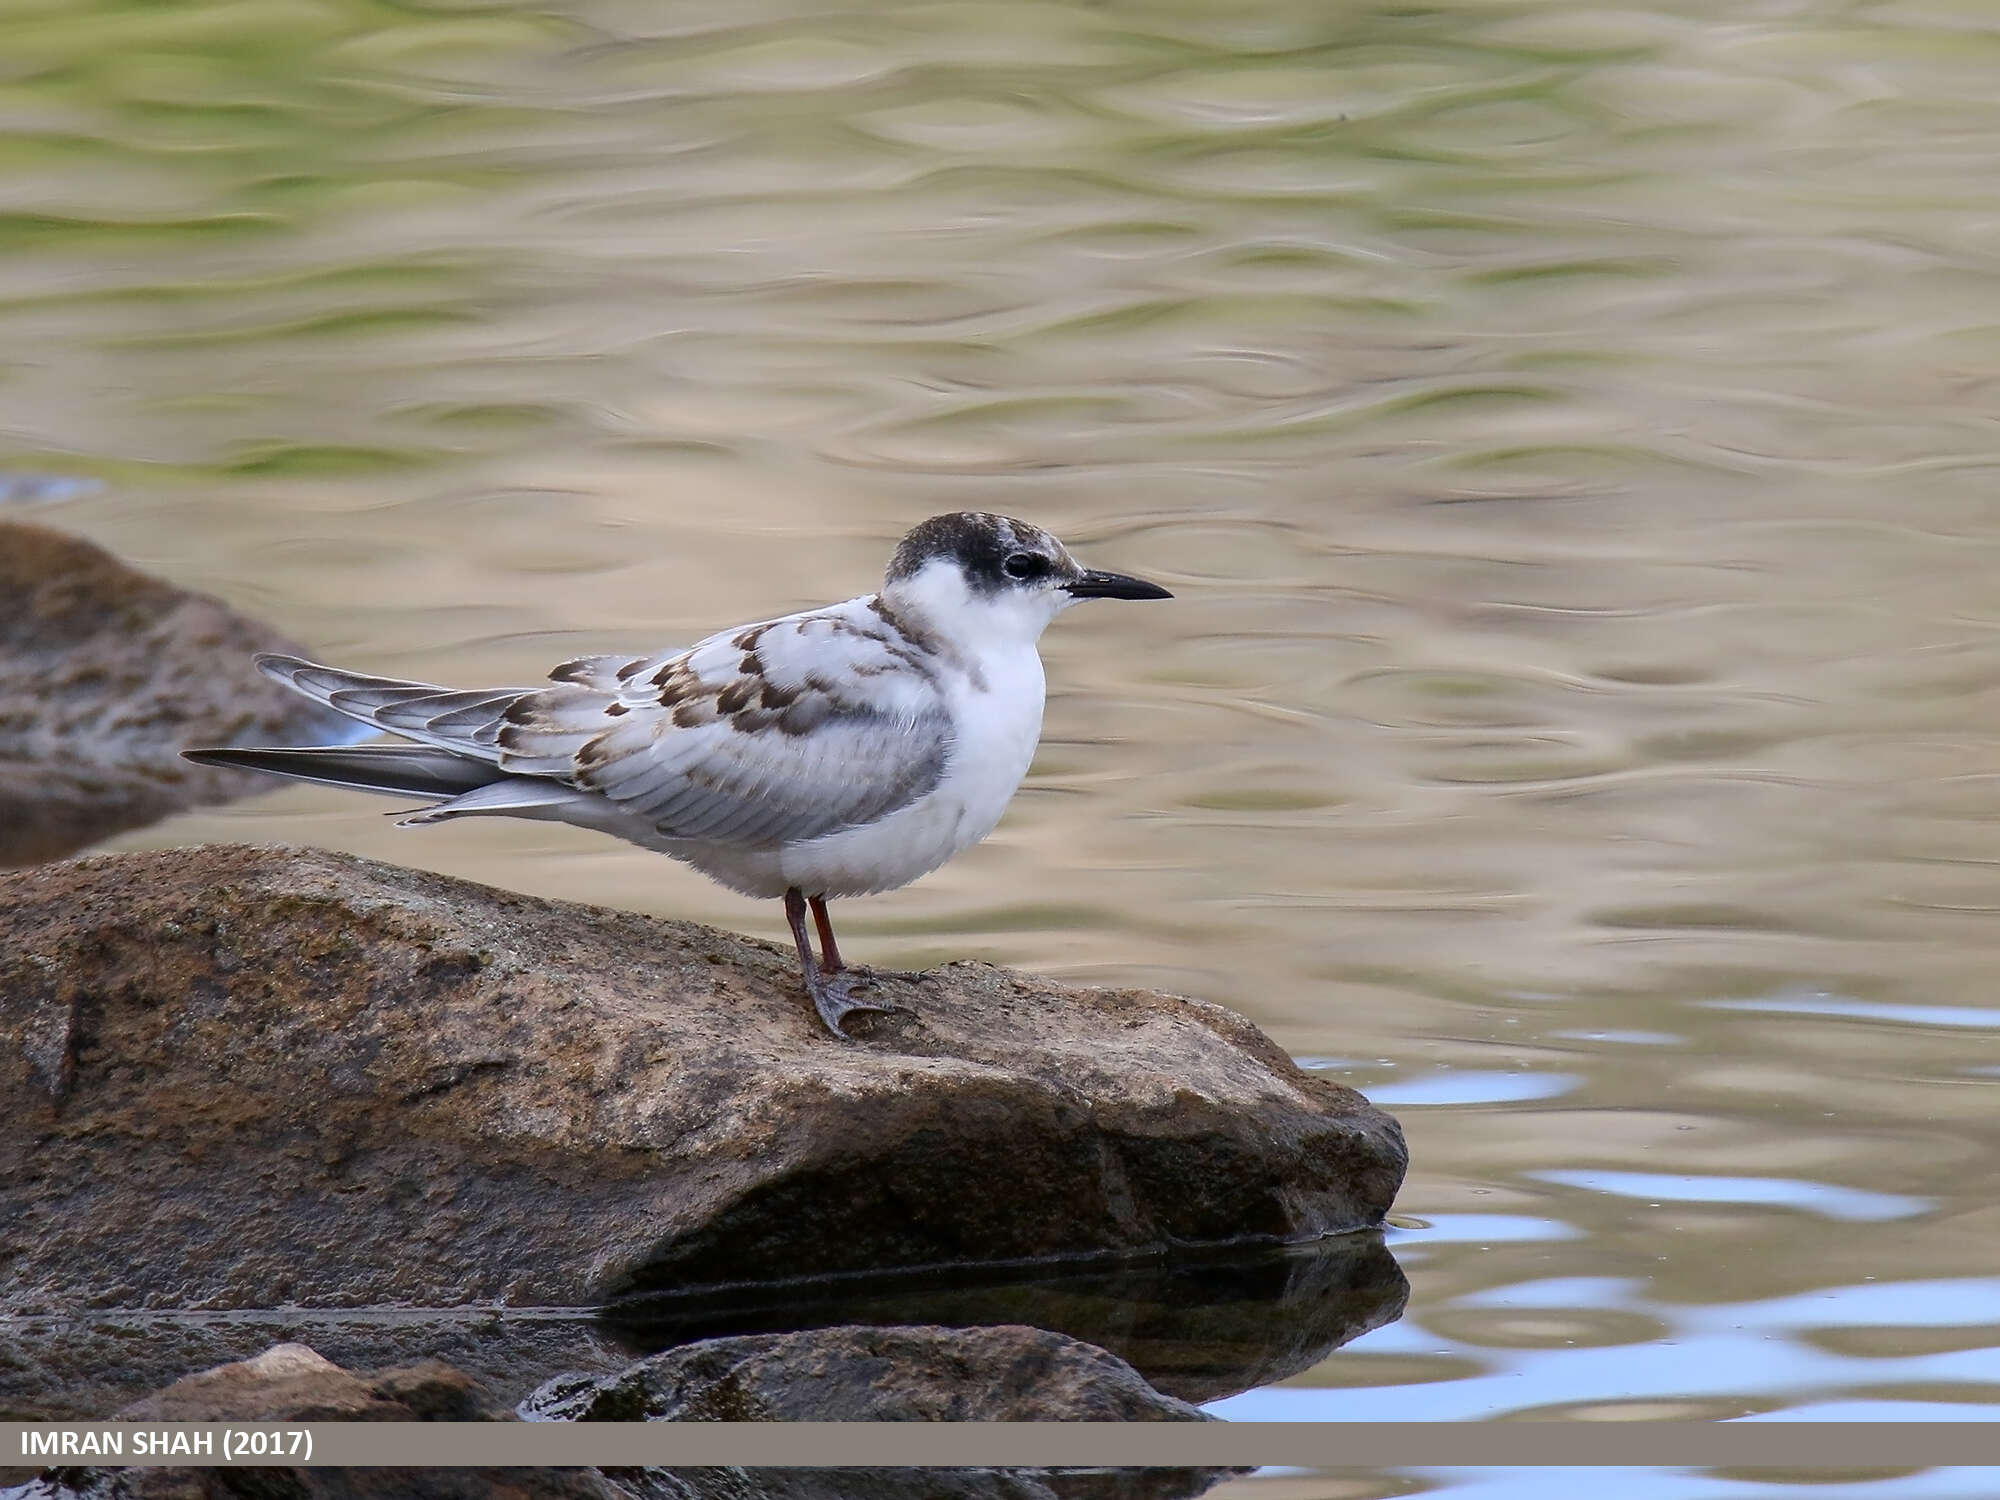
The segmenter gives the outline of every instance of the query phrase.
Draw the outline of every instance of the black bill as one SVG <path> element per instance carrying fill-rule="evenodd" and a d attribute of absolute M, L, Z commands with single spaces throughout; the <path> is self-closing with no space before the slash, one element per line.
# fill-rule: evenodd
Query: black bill
<path fill-rule="evenodd" d="M 1088 570 L 1080 578 L 1065 586 L 1071 595 L 1080 598 L 1110 598 L 1136 600 L 1173 598 L 1172 594 L 1160 586 L 1132 576 L 1097 570 Z"/>

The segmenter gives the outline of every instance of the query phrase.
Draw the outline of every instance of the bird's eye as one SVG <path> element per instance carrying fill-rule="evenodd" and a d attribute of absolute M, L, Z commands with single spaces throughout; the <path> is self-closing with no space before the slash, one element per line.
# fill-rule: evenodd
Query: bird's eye
<path fill-rule="evenodd" d="M 1012 578 L 1025 580 L 1046 574 L 1049 566 L 1047 560 L 1035 554 L 1018 552 L 1009 556 L 1004 562 L 1004 571 Z"/>

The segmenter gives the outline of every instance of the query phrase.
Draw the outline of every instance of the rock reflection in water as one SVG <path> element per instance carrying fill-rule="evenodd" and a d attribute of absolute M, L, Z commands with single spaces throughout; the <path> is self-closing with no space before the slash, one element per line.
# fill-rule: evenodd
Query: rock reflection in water
<path fill-rule="evenodd" d="M 136 570 L 87 541 L 40 526 L 0 521 L 0 867 L 35 864 L 63 857 L 100 839 L 156 821 L 170 813 L 270 789 L 268 778 L 184 763 L 178 751 L 197 744 L 310 742 L 328 734 L 351 740 L 356 726 L 265 681 L 250 663 L 255 651 L 296 651 L 292 642 L 210 597 L 187 592 Z"/>
<path fill-rule="evenodd" d="M 615 1373 L 648 1354 L 708 1337 L 856 1324 L 978 1326 L 1028 1323 L 1095 1344 L 1126 1360 L 1160 1391 L 1198 1404 L 1286 1378 L 1312 1366 L 1334 1349 L 1401 1316 L 1409 1287 L 1379 1232 L 1370 1231 L 1276 1252 L 1055 1274 L 1045 1268 L 1005 1280 L 885 1279 L 869 1285 L 854 1281 L 702 1299 L 656 1297 L 595 1318 L 582 1309 L 296 1309 L 229 1312 L 123 1312 L 0 1319 L 0 1417 L 22 1420 L 97 1418 L 195 1371 L 253 1356 L 277 1343 L 299 1340 L 345 1368 L 374 1369 L 439 1357 L 471 1376 L 508 1408 L 551 1377 L 568 1372 Z"/>
<path fill-rule="evenodd" d="M 638 1353 L 650 1353 L 702 1338 L 850 1324 L 1030 1325 L 1067 1334 L 1117 1354 L 1166 1394 L 1199 1404 L 1283 1379 L 1310 1368 L 1339 1346 L 1402 1315 L 1408 1283 L 1377 1231 L 1364 1231 L 1281 1251 L 1141 1264 L 1053 1275 L 1046 1268 L 977 1283 L 940 1276 L 864 1284 L 850 1281 L 723 1297 L 634 1299 L 606 1315 L 605 1329 Z"/>

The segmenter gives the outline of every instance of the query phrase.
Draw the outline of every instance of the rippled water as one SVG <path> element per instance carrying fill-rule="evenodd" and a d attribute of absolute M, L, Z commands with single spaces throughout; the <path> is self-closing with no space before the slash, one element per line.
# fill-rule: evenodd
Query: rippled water
<path fill-rule="evenodd" d="M 1046 522 L 1098 563 L 1162 578 L 1177 603 L 1076 611 L 1049 634 L 1049 729 L 1031 781 L 995 838 L 916 888 L 847 907 L 852 949 L 894 965 L 974 955 L 1088 981 L 1149 983 L 1225 1000 L 1404 1119 L 1415 1159 L 1391 1245 L 1413 1282 L 1409 1314 L 1278 1385 L 1220 1402 L 1222 1415 L 1350 1418 L 2000 1415 L 2000 1210 L 1994 1192 L 2000 1017 L 2000 317 L 2000 34 L 1981 0 L 1670 0 L 1643 8 L 1482 0 L 1418 7 L 1222 1 L 826 6 L 566 0 L 544 7 L 358 0 L 10 0 L 0 76 L 0 467 L 37 477 L 10 497 L 179 582 L 216 592 L 345 663 L 458 684 L 525 681 L 566 654 L 663 644 L 870 587 L 894 536 L 930 511 L 978 505 Z M 394 832 L 373 799 L 294 789 L 118 841 L 307 840 L 532 890 L 781 934 L 781 919 L 649 854 L 534 824 Z"/>

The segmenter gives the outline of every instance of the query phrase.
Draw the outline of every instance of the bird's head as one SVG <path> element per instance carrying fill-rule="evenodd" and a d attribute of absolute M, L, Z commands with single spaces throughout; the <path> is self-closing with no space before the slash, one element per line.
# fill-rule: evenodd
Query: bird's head
<path fill-rule="evenodd" d="M 1035 641 L 1057 613 L 1087 598 L 1156 599 L 1173 597 L 1167 590 L 1135 577 L 1083 567 L 1054 535 L 1030 523 L 990 513 L 961 512 L 931 517 L 909 532 L 900 543 L 886 573 L 882 597 L 893 609 L 917 613 L 931 627 L 967 644 L 984 640 Z"/>

